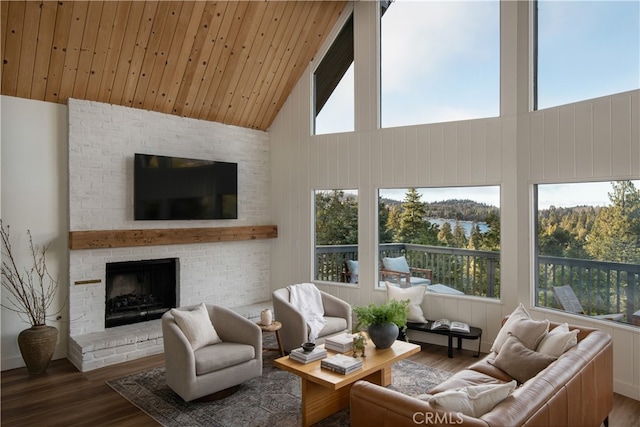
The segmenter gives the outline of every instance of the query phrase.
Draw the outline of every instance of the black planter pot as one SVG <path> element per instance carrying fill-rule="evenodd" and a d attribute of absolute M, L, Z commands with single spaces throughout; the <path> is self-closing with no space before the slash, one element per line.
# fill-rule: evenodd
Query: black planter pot
<path fill-rule="evenodd" d="M 398 338 L 399 330 L 398 326 L 393 323 L 388 323 L 386 324 L 373 324 L 368 327 L 368 334 L 370 338 L 378 349 L 385 349 L 391 347 L 394 342 Z"/>

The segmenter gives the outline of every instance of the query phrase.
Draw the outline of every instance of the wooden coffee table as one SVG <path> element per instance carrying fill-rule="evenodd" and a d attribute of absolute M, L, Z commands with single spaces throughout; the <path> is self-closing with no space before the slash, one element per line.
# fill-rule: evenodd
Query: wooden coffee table
<path fill-rule="evenodd" d="M 292 359 L 287 356 L 276 359 L 273 364 L 279 368 L 292 373 L 300 377 L 302 381 L 302 426 L 309 426 L 348 406 L 351 386 L 358 380 L 366 380 L 379 385 L 384 386 L 391 384 L 391 367 L 394 363 L 420 351 L 421 346 L 403 341 L 395 341 L 391 348 L 380 350 L 369 340 L 366 349 L 366 356 L 363 360 L 363 368 L 347 375 L 338 374 L 326 369 L 321 368 L 319 360 L 305 365 Z M 328 350 L 329 357 L 336 353 Z"/>

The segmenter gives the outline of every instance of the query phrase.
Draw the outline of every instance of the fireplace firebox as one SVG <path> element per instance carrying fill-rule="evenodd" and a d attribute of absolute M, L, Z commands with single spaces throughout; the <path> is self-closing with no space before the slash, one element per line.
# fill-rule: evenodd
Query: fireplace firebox
<path fill-rule="evenodd" d="M 106 267 L 106 292 L 105 327 L 107 328 L 146 321 L 160 318 L 167 311 L 176 306 L 176 293 L 178 278 L 178 258 L 170 258 L 162 259 L 108 263 Z"/>

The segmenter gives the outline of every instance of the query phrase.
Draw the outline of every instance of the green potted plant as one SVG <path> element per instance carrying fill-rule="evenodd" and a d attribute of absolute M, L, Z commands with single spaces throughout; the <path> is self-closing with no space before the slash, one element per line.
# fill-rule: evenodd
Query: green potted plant
<path fill-rule="evenodd" d="M 55 327 L 46 325 L 49 309 L 54 301 L 58 287 L 58 281 L 50 275 L 46 265 L 46 256 L 47 246 L 38 246 L 33 243 L 31 232 L 27 230 L 31 262 L 29 266 L 18 266 L 18 262 L 12 249 L 9 232 L 9 226 L 5 226 L 0 219 L 0 235 L 2 243 L 1 284 L 5 290 L 3 308 L 16 312 L 21 319 L 32 326 L 28 329 L 23 330 L 18 336 L 18 342 L 21 354 L 27 367 L 29 374 L 40 374 L 45 372 L 55 350 L 58 338 L 58 331 Z"/>
<path fill-rule="evenodd" d="M 404 332 L 406 329 L 409 300 L 400 301 L 398 300 L 390 300 L 382 304 L 378 304 L 372 303 L 365 306 L 355 306 L 353 309 L 357 316 L 356 329 L 366 328 L 370 338 L 378 348 L 389 348 L 397 338 L 400 331 Z"/>

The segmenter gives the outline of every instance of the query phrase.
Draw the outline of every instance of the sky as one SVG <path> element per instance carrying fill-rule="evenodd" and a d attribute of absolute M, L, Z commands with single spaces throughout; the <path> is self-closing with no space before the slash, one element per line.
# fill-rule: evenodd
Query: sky
<path fill-rule="evenodd" d="M 612 189 L 611 181 L 575 183 L 561 184 L 538 184 L 538 209 L 547 209 L 551 206 L 560 207 L 591 206 L 610 206 L 608 194 Z M 417 192 L 422 195 L 421 201 L 428 203 L 452 199 L 468 199 L 489 205 L 499 207 L 499 186 L 475 186 L 469 187 L 417 188 Z M 381 197 L 399 201 L 403 201 L 407 191 L 406 187 L 401 189 L 382 189 L 378 192 Z M 631 180 L 636 189 L 640 189 L 640 180 Z"/>
<path fill-rule="evenodd" d="M 382 19 L 382 127 L 389 127 L 499 116 L 499 2 L 490 0 L 452 1 L 395 0 Z M 539 49 L 538 108 L 545 108 L 640 88 L 640 0 L 575 0 L 569 1 L 541 0 L 539 8 Z M 353 70 L 352 66 L 317 119 L 317 134 L 354 130 Z M 551 206 L 606 205 L 611 185 L 607 182 L 589 185 L 547 186 L 544 197 L 539 197 L 540 208 Z M 483 187 L 474 187 L 478 200 L 497 206 L 492 195 L 485 192 Z M 453 195 L 453 189 L 441 189 Z M 439 197 L 434 188 L 429 193 Z M 399 190 L 401 200 L 405 190 Z"/>

